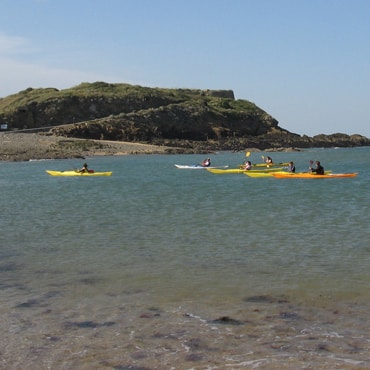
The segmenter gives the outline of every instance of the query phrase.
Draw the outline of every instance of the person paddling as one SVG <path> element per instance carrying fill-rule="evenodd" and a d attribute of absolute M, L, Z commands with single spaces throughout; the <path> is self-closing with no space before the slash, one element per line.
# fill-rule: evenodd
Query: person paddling
<path fill-rule="evenodd" d="M 294 162 L 290 161 L 292 162 L 289 162 L 288 171 L 291 173 L 295 173 L 296 169 L 295 168 Z"/>
<path fill-rule="evenodd" d="M 211 159 L 209 158 L 204 159 L 201 163 L 201 166 L 205 167 L 209 167 L 211 164 Z"/>
<path fill-rule="evenodd" d="M 244 170 L 250 170 L 252 169 L 252 165 L 250 161 L 246 161 L 244 166 Z"/>
<path fill-rule="evenodd" d="M 312 168 L 311 166 L 309 167 L 310 171 L 310 172 L 315 173 L 319 175 L 324 175 L 325 171 L 324 172 L 324 168 L 320 163 L 320 161 L 316 161 L 315 164 L 316 162 L 316 168 Z"/>
<path fill-rule="evenodd" d="M 265 163 L 269 165 L 273 164 L 273 161 L 271 157 L 269 156 L 268 155 L 265 161 Z"/>
<path fill-rule="evenodd" d="M 83 167 L 82 168 L 78 170 L 78 172 L 82 173 L 86 173 L 89 172 L 87 163 L 84 163 Z"/>

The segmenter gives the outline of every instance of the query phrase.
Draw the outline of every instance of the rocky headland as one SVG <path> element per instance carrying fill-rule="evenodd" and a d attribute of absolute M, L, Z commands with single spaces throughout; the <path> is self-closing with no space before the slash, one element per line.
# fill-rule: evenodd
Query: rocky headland
<path fill-rule="evenodd" d="M 235 100 L 233 90 L 204 90 L 151 88 L 125 84 L 111 84 L 103 82 L 83 83 L 70 89 L 58 90 L 53 88 L 37 89 L 29 88 L 16 94 L 0 99 L 0 121 L 2 129 L 0 133 L 0 159 L 9 161 L 48 158 L 59 158 L 84 157 L 94 155 L 115 155 L 149 153 L 204 153 L 223 150 L 242 151 L 248 149 L 270 151 L 297 150 L 313 147 L 346 147 L 369 146 L 370 140 L 364 136 L 339 133 L 311 137 L 290 132 L 280 127 L 277 120 L 250 101 L 244 100 Z"/>

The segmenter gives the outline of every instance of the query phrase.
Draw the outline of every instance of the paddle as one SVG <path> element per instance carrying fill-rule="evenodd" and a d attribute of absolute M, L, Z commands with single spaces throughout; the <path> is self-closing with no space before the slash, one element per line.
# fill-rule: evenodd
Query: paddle
<path fill-rule="evenodd" d="M 245 155 L 247 157 L 249 157 L 251 153 L 250 151 L 247 151 Z"/>

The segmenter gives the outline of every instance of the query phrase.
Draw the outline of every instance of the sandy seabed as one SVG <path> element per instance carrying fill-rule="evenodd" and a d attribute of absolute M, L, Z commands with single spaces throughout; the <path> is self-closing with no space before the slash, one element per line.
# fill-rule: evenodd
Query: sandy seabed
<path fill-rule="evenodd" d="M 360 327 L 361 317 L 356 318 L 356 330 L 347 308 L 343 306 L 340 314 L 318 307 L 314 310 L 292 305 L 287 302 L 252 302 L 249 307 L 235 311 L 224 306 L 223 311 L 233 315 L 216 318 L 222 307 L 202 308 L 192 301 L 183 307 L 152 307 L 145 309 L 134 297 L 142 293 L 128 293 L 132 299 L 125 300 L 122 296 L 108 296 L 105 303 L 87 299 L 79 303 L 78 307 L 65 305 L 66 301 L 56 290 L 38 299 L 27 300 L 8 310 L 3 309 L 0 327 L 4 334 L 0 340 L 1 348 L 0 369 L 52 369 L 177 370 L 219 370 L 256 369 L 273 370 L 322 369 L 360 370 L 369 368 L 367 332 L 365 326 Z M 367 313 L 359 308 L 360 316 L 366 317 Z M 198 311 L 193 315 L 192 310 Z"/>

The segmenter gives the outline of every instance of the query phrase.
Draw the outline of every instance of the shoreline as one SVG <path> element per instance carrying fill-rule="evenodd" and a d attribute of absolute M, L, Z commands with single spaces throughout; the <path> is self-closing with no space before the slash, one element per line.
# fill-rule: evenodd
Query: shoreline
<path fill-rule="evenodd" d="M 84 139 L 62 137 L 43 133 L 33 133 L 0 132 L 0 161 L 14 162 L 17 161 L 26 161 L 44 159 L 61 159 L 82 158 L 94 156 L 102 156 L 142 154 L 171 154 L 185 151 L 182 149 L 178 148 L 138 143 Z"/>
<path fill-rule="evenodd" d="M 238 147 L 238 149 L 222 149 L 215 143 L 185 143 L 185 144 L 178 142 L 179 146 L 172 146 L 148 144 L 137 142 L 129 142 L 106 140 L 88 139 L 74 138 L 54 135 L 49 132 L 38 132 L 0 131 L 0 162 L 14 162 L 49 159 L 71 159 L 76 158 L 83 159 L 87 157 L 102 156 L 117 156 L 147 154 L 207 154 L 226 150 L 230 150 L 243 152 L 245 147 L 254 152 L 283 152 L 301 151 L 307 149 L 306 147 L 271 147 L 263 149 L 251 143 Z"/>

